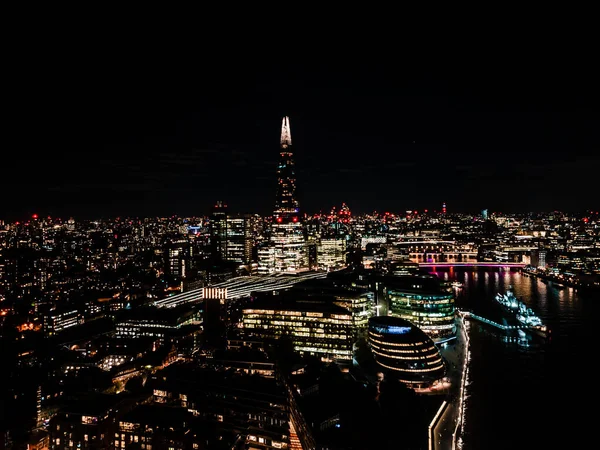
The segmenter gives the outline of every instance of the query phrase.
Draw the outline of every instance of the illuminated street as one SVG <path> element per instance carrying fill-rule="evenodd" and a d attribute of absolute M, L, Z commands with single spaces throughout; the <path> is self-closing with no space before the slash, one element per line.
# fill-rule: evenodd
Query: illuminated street
<path fill-rule="evenodd" d="M 435 444 L 434 448 L 437 450 L 448 450 L 452 449 L 452 436 L 456 427 L 459 410 L 458 406 L 462 372 L 464 361 L 464 337 L 462 320 L 459 315 L 457 318 L 457 339 L 453 342 L 442 348 L 441 352 L 448 364 L 448 376 L 451 380 L 451 384 L 449 396 L 449 403 L 434 430 Z"/>

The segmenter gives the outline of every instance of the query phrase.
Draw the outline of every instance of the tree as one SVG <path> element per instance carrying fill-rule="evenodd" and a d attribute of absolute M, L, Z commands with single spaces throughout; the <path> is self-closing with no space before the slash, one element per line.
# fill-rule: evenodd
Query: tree
<path fill-rule="evenodd" d="M 354 356 L 357 363 L 361 366 L 368 366 L 373 359 L 372 353 L 368 345 L 366 333 L 360 333 L 355 344 Z"/>
<path fill-rule="evenodd" d="M 141 392 L 144 388 L 143 383 L 143 381 L 141 377 L 132 377 L 126 382 L 125 386 L 125 390 L 126 390 L 131 393 L 137 393 Z"/>
<path fill-rule="evenodd" d="M 276 341 L 273 347 L 273 357 L 281 370 L 287 374 L 290 372 L 295 362 L 299 360 L 298 356 L 295 351 L 292 337 L 288 334 L 284 334 Z"/>

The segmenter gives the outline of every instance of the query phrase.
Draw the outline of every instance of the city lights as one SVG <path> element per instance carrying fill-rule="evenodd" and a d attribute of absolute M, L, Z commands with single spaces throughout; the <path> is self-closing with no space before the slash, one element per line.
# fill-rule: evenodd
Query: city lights
<path fill-rule="evenodd" d="M 308 128 L 298 123 L 292 146 L 290 117 L 282 117 L 279 147 L 265 145 L 265 161 L 251 159 L 250 152 L 206 149 L 178 159 L 162 149 L 147 160 L 169 160 L 169 170 L 160 173 L 167 180 L 178 167 L 207 169 L 185 185 L 190 173 L 176 176 L 182 187 L 164 190 L 181 196 L 170 200 L 180 206 L 193 197 L 197 214 L 177 215 L 174 209 L 144 216 L 122 213 L 121 204 L 114 201 L 114 214 L 79 215 L 76 205 L 76 184 L 64 184 L 74 199 L 60 208 L 42 208 L 37 201 L 9 219 L 0 218 L 0 341 L 7 378 L 4 401 L 9 412 L 0 423 L 0 448 L 462 448 L 505 436 L 505 423 L 493 419 L 518 412 L 533 423 L 557 413 L 562 397 L 571 399 L 573 383 L 563 383 L 556 375 L 574 354 L 592 355 L 594 301 L 600 292 L 600 220 L 597 212 L 496 212 L 491 192 L 472 212 L 460 212 L 460 197 L 450 190 L 423 201 L 402 183 L 406 163 L 378 162 L 375 141 L 360 164 L 379 166 L 377 194 L 370 194 L 377 209 L 362 212 L 358 194 L 375 182 L 361 170 L 343 170 L 350 156 L 341 152 L 330 159 L 351 177 L 354 190 L 335 185 L 326 154 L 311 155 Z M 212 195 L 228 197 L 239 190 L 226 164 L 232 156 L 243 170 L 268 167 L 272 194 L 265 201 L 265 215 L 252 212 L 254 192 L 244 187 L 244 202 L 187 195 L 196 183 Z M 132 190 L 122 200 L 158 203 L 157 193 L 142 195 L 141 168 L 123 162 L 118 181 Z M 552 408 L 540 408 L 530 384 L 552 381 Z M 331 177 L 331 192 L 305 200 L 318 190 L 316 180 Z M 268 179 L 250 172 L 236 175 L 248 185 L 248 179 Z M 203 184 L 202 176 L 219 173 L 219 182 Z M 526 424 L 529 435 L 544 435 L 537 425 Z M 395 203 L 385 204 L 385 191 L 393 192 Z M 341 191 L 344 197 L 331 203 L 327 197 Z M 277 123 L 264 131 L 276 139 Z M 54 184 L 48 188 L 53 195 L 64 193 Z M 547 345 L 552 344 L 552 358 L 545 358 Z M 425 169 L 423 184 L 433 180 Z M 386 176 L 396 184 L 385 187 Z"/>

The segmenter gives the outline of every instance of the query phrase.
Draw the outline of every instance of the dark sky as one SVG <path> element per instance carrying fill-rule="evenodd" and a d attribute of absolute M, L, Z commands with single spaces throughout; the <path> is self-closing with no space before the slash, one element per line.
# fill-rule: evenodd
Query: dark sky
<path fill-rule="evenodd" d="M 534 60 L 527 51 L 516 57 L 461 60 L 403 57 L 402 53 L 366 56 L 352 53 L 333 59 L 270 55 L 265 56 L 191 53 L 163 57 L 132 46 L 109 52 L 100 46 L 79 54 L 74 50 L 58 51 L 48 45 L 20 58 L 11 68 L 11 81 L 5 85 L 11 110 L 3 150 L 0 218 L 17 219 L 33 213 L 80 217 L 180 215 L 204 215 L 216 200 L 225 200 L 233 211 L 267 213 L 273 208 L 281 116 L 289 114 L 296 157 L 300 205 L 305 212 L 327 211 L 345 201 L 354 212 L 438 209 L 445 200 L 449 211 L 512 211 L 579 210 L 599 207 L 598 184 L 600 136 L 597 75 L 589 58 L 587 68 L 578 58 Z"/>

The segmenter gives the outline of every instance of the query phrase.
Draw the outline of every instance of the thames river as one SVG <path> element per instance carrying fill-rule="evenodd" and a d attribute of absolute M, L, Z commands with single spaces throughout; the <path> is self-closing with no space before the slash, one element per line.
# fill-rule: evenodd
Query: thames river
<path fill-rule="evenodd" d="M 600 428 L 598 406 L 600 380 L 598 347 L 594 344 L 599 332 L 600 294 L 581 292 L 568 287 L 563 288 L 522 274 L 517 270 L 484 268 L 474 269 L 452 268 L 433 272 L 443 279 L 461 281 L 465 286 L 457 291 L 456 307 L 468 309 L 486 317 L 497 315 L 499 311 L 493 299 L 497 292 L 504 292 L 510 285 L 518 298 L 531 307 L 551 330 L 550 337 L 547 341 L 529 334 L 526 341 L 508 342 L 502 333 L 472 321 L 470 329 L 471 359 L 466 401 L 463 450 L 492 449 L 525 449 L 560 448 L 571 449 L 598 448 L 600 444 Z"/>

